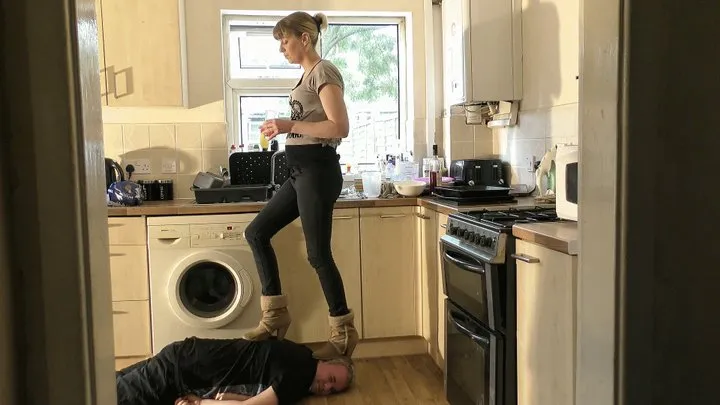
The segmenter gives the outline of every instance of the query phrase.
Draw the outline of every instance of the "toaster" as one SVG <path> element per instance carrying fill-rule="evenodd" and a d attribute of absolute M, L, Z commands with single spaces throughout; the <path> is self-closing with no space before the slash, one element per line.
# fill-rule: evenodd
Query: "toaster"
<path fill-rule="evenodd" d="M 457 182 L 468 185 L 481 186 L 497 186 L 506 187 L 507 183 L 504 174 L 503 161 L 499 159 L 467 159 L 465 160 L 452 160 L 449 170 L 449 175 Z"/>

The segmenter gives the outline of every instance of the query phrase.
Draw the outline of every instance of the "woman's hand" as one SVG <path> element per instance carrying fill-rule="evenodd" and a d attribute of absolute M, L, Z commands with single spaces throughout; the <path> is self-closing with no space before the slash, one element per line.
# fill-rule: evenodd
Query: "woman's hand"
<path fill-rule="evenodd" d="M 279 134 L 283 134 L 288 133 L 291 131 L 293 124 L 292 120 L 282 119 L 271 119 L 265 121 L 260 127 L 260 131 L 265 135 L 268 140 L 271 140 Z"/>

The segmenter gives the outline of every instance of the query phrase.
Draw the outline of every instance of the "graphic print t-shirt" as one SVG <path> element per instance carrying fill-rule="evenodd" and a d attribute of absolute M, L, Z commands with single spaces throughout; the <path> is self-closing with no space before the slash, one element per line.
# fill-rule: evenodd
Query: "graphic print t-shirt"
<path fill-rule="evenodd" d="M 295 404 L 310 393 L 309 389 L 314 379 L 318 363 L 313 357 L 310 349 L 302 345 L 286 340 L 247 341 L 240 339 L 210 339 L 190 338 L 185 340 L 179 354 L 179 362 L 184 385 L 197 395 L 206 398 L 214 398 L 217 393 L 227 392 L 253 396 L 272 386 L 279 400 L 280 405 Z"/>
<path fill-rule="evenodd" d="M 304 75 L 298 84 L 291 92 L 290 97 L 291 119 L 294 120 L 314 122 L 320 122 L 328 119 L 319 97 L 319 93 L 323 86 L 329 84 L 333 84 L 337 85 L 344 91 L 344 82 L 341 74 L 335 65 L 326 60 L 321 60 L 308 72 Z M 336 147 L 340 144 L 341 138 L 331 139 L 323 139 L 295 133 L 289 133 L 286 137 L 286 145 L 297 145 L 320 144 Z"/>

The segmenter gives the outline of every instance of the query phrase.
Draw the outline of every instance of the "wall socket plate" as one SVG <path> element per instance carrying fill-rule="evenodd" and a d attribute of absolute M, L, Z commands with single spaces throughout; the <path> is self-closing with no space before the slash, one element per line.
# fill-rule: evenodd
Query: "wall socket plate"
<path fill-rule="evenodd" d="M 163 158 L 162 161 L 162 173 L 165 174 L 173 174 L 177 172 L 176 164 L 176 160 L 175 159 L 167 158 Z"/>
<path fill-rule="evenodd" d="M 127 165 L 133 165 L 135 170 L 132 174 L 151 174 L 151 166 L 150 159 L 128 159 L 124 160 L 124 164 L 127 168 Z"/>

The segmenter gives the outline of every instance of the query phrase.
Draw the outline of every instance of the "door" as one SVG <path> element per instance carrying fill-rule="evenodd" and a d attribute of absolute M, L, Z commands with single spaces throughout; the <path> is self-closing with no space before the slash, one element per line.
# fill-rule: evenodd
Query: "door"
<path fill-rule="evenodd" d="M 441 253 L 444 287 L 444 291 L 449 300 L 463 308 L 479 321 L 492 329 L 496 329 L 502 325 L 501 311 L 502 307 L 499 292 L 499 285 L 496 274 L 496 267 L 482 262 L 461 249 L 448 245 L 441 239 Z"/>
<path fill-rule="evenodd" d="M 475 321 L 450 301 L 447 301 L 447 347 L 445 371 L 445 388 L 448 402 L 454 405 L 503 405 L 503 356 L 504 350 L 502 338 Z"/>
<path fill-rule="evenodd" d="M 561 405 L 573 405 L 575 400 L 574 386 L 575 382 L 576 296 L 577 256 L 572 256 L 521 240 L 516 241 L 517 275 L 517 343 L 518 405 L 546 404 Z"/>
<path fill-rule="evenodd" d="M 415 256 L 415 219 L 413 207 L 389 207 L 385 208 L 361 208 L 360 232 L 362 236 L 361 241 L 362 289 L 363 298 L 362 302 L 364 319 L 363 338 L 378 338 L 408 336 L 417 335 L 416 294 L 415 288 L 416 280 Z"/>

